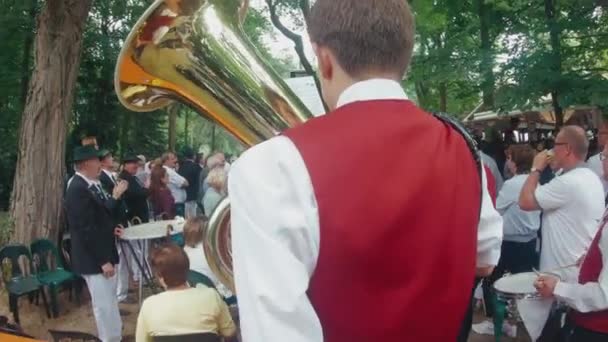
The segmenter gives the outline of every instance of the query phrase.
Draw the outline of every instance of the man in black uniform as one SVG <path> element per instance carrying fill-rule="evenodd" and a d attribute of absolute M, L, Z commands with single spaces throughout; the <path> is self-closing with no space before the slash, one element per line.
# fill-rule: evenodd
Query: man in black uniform
<path fill-rule="evenodd" d="M 139 159 L 135 155 L 127 154 L 123 160 L 123 169 L 119 176 L 119 178 L 128 182 L 128 188 L 123 197 L 129 212 L 128 219 L 132 222 L 134 218 L 138 218 L 144 223 L 149 221 L 149 211 L 147 199 L 149 194 L 148 191 L 148 185 L 142 183 L 136 176 L 138 168 Z"/>
<path fill-rule="evenodd" d="M 148 192 L 147 188 L 136 175 L 138 170 L 139 158 L 133 154 L 128 154 L 122 159 L 123 169 L 119 176 L 119 179 L 128 183 L 128 187 L 123 197 L 124 202 L 128 210 L 127 219 L 133 224 L 145 223 L 149 221 Z M 139 244 L 131 243 L 131 248 L 123 243 L 123 249 L 128 255 L 128 260 L 133 276 L 135 282 L 141 281 L 141 272 L 135 258 L 139 260 L 143 260 L 141 253 L 142 248 Z M 129 303 L 134 301 L 127 297 L 129 286 L 128 267 L 121 263 L 119 271 L 119 279 L 117 296 L 120 302 Z M 132 250 L 137 256 L 131 255 Z"/>
<path fill-rule="evenodd" d="M 115 236 L 122 234 L 122 230 L 115 226 L 111 211 L 107 205 L 112 201 L 102 188 L 98 178 L 101 171 L 98 151 L 92 146 L 82 146 L 76 148 L 74 152 L 74 160 L 77 165 L 77 171 L 71 184 L 66 193 L 66 201 L 67 217 L 72 240 L 72 266 L 74 271 L 85 279 L 91 295 L 93 310 L 96 321 L 99 336 L 103 342 L 117 342 L 121 341 L 122 325 L 116 295 L 116 285 L 115 266 L 119 261 L 115 240 Z"/>
<path fill-rule="evenodd" d="M 181 163 L 178 173 L 187 180 L 188 184 L 186 191 L 187 196 L 185 206 L 185 217 L 186 219 L 197 216 L 197 201 L 200 185 L 200 175 L 202 170 L 199 164 L 194 161 L 195 154 L 192 148 L 188 147 L 184 151 L 184 156 L 185 160 Z"/>
<path fill-rule="evenodd" d="M 113 209 L 113 215 L 116 225 L 121 225 L 125 227 L 128 225 L 128 210 L 122 198 L 122 194 L 125 191 L 119 191 L 120 196 L 114 197 L 114 191 L 117 185 L 120 190 L 128 188 L 128 182 L 116 178 L 112 170 L 114 161 L 112 153 L 107 150 L 101 150 L 100 153 L 101 171 L 99 179 L 103 188 L 107 194 L 112 194 L 114 199 L 117 203 Z"/>

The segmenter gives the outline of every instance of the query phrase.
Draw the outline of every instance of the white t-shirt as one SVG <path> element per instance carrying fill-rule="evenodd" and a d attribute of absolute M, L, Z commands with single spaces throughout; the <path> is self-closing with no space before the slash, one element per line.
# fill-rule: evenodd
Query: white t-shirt
<path fill-rule="evenodd" d="M 542 229 L 542 245 L 540 263 L 540 269 L 546 271 L 574 264 L 584 254 L 594 238 L 604 211 L 604 193 L 602 185 L 598 177 L 589 168 L 576 168 L 555 178 L 549 183 L 537 188 L 535 192 L 536 201 L 543 210 Z M 565 281 L 576 281 L 578 271 L 576 267 L 572 267 L 560 272 Z"/>
<path fill-rule="evenodd" d="M 604 177 L 602 162 L 600 159 L 599 154 L 595 154 L 594 156 L 590 157 L 586 164 L 586 168 L 587 167 L 591 170 L 599 177 L 602 182 L 604 189 L 605 196 L 608 192 L 608 182 Z"/>

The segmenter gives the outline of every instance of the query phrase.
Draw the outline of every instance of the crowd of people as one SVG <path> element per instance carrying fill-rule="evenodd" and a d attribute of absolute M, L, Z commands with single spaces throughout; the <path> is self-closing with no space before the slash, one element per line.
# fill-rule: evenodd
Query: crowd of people
<path fill-rule="evenodd" d="M 503 238 L 500 261 L 490 277 L 485 278 L 483 282 L 484 302 L 487 316 L 491 318 L 495 314 L 493 283 L 507 273 L 531 272 L 535 269 L 556 274 L 541 276 L 535 284 L 540 294 L 549 297 L 555 296 L 581 314 L 572 316 L 566 334 L 573 334 L 586 337 L 580 341 L 598 341 L 605 337 L 606 329 L 580 318 L 582 314 L 608 307 L 606 279 L 600 278 L 596 268 L 594 276 L 585 280 L 596 284 L 579 285 L 579 268 L 589 251 L 608 248 L 600 239 L 607 193 L 608 167 L 605 156 L 608 152 L 608 123 L 603 123 L 595 136 L 589 136 L 582 127 L 564 126 L 554 138 L 516 143 L 510 132 L 506 132 L 502 145 L 503 149 L 488 148 L 497 144 L 480 141 L 484 163 L 491 171 L 489 177 L 495 178 L 496 208 L 503 216 Z M 494 334 L 494 325 L 490 319 L 472 326 L 473 330 L 481 334 Z M 516 336 L 516 326 L 505 322 L 502 328 L 503 332 L 512 337 Z M 505 150 L 504 168 L 499 167 L 495 151 Z M 546 328 L 541 337 L 548 341 L 557 333 Z M 555 310 L 547 326 L 551 326 L 551 320 L 560 320 L 562 311 Z M 544 148 L 552 145 L 550 151 Z"/>
<path fill-rule="evenodd" d="M 221 293 L 220 298 L 231 297 L 232 293 L 220 284 L 207 264 L 203 248 L 203 228 L 207 224 L 205 215 L 211 215 L 215 207 L 226 195 L 227 172 L 230 166 L 223 153 L 213 153 L 207 159 L 202 155 L 196 156 L 191 148 L 186 148 L 183 154 L 183 159 L 179 164 L 175 153 L 167 152 L 157 159 L 148 162 L 143 155 L 126 154 L 118 167 L 111 152 L 98 147 L 95 140 L 88 140 L 74 150 L 74 175 L 68 180 L 66 188 L 66 204 L 73 269 L 85 279 L 90 292 L 99 336 L 104 341 L 121 341 L 122 321 L 118 303 L 136 303 L 135 299 L 129 296 L 129 289 L 144 280 L 138 267 L 138 260 L 148 259 L 161 285 L 171 293 L 180 293 L 174 303 L 185 300 L 201 301 L 207 303 L 202 310 L 209 316 L 204 326 L 189 324 L 182 320 L 182 325 L 193 331 L 208 331 L 216 318 L 221 320 L 214 331 L 228 337 L 234 334 L 234 325 L 222 300 L 218 301 L 214 296 L 215 290 L 206 292 L 196 290 L 181 292 L 174 291 L 189 288 L 185 280 L 186 272 L 191 269 L 204 275 L 213 281 Z M 156 220 L 171 220 L 179 216 L 187 218 L 183 232 L 185 245 L 183 250 L 177 254 L 172 246 L 164 247 L 151 256 L 142 256 L 138 245 L 125 246 L 126 242 L 118 239 L 129 226 Z M 152 309 L 141 310 L 137 341 L 149 341 L 154 333 L 176 334 L 181 332 L 179 326 L 166 330 L 154 322 L 155 318 L 167 311 L 161 311 L 151 315 Z M 144 308 L 160 306 L 170 294 L 145 301 Z M 103 227 L 115 227 L 112 232 Z M 200 317 L 194 320 L 200 323 Z"/>
<path fill-rule="evenodd" d="M 117 248 L 116 237 L 124 234 L 122 227 L 127 221 L 186 216 L 185 249 L 171 245 L 158 248 L 150 258 L 157 277 L 167 291 L 148 298 L 141 309 L 137 330 L 138 341 L 145 341 L 155 334 L 175 334 L 210 331 L 223 336 L 232 334 L 235 329 L 217 292 L 189 288 L 184 273 L 191 268 L 207 273 L 201 242 L 202 221 L 195 219 L 201 213 L 209 215 L 221 197 L 230 194 L 232 253 L 241 332 L 245 342 L 339 342 L 466 341 L 471 327 L 472 291 L 483 277 L 491 295 L 491 282 L 507 272 L 527 271 L 538 264 L 542 273 L 534 284 L 543 297 L 557 297 L 571 307 L 564 333 L 573 342 L 607 341 L 608 335 L 608 235 L 602 234 L 605 193 L 601 179 L 608 179 L 608 150 L 589 160 L 601 162 L 600 178 L 587 167 L 589 141 L 583 128 L 564 126 L 549 147 L 507 146 L 496 144 L 478 156 L 475 143 L 459 124 L 445 117 L 427 113 L 408 100 L 400 82 L 410 64 L 415 41 L 413 15 L 407 1 L 316 0 L 308 16 L 308 32 L 315 51 L 323 97 L 331 112 L 252 147 L 231 167 L 227 178 L 225 158 L 213 154 L 202 168 L 190 150 L 180 164 L 172 152 L 150 162 L 139 156 L 126 156 L 117 178 L 110 154 L 85 144 L 74 152 L 76 174 L 67 188 L 66 208 L 73 245 L 73 269 L 85 279 L 90 290 L 99 336 L 105 342 L 120 342 L 122 330 L 118 303 L 123 293 L 116 290 L 115 266 L 130 258 Z M 606 149 L 607 126 L 599 131 L 601 145 Z M 105 189 L 99 179 L 101 165 L 106 182 Z M 398 159 L 387 147 L 399 152 Z"/>

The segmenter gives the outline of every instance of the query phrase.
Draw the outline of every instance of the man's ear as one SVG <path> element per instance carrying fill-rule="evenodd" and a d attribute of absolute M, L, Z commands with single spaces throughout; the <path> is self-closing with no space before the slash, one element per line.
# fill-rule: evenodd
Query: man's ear
<path fill-rule="evenodd" d="M 333 56 L 329 49 L 314 44 L 313 48 L 317 57 L 318 63 L 318 71 L 321 78 L 329 80 L 333 78 L 334 69 L 333 64 Z"/>

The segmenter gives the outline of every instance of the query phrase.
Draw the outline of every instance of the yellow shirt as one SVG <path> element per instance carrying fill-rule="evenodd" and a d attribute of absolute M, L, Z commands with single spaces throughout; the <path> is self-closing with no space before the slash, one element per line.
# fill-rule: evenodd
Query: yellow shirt
<path fill-rule="evenodd" d="M 225 337 L 231 336 L 236 332 L 236 328 L 226 304 L 215 290 L 205 287 L 198 287 L 182 290 L 166 291 L 148 298 L 143 302 L 137 322 L 136 335 L 136 342 L 152 342 L 152 336 L 177 335 L 207 332 L 212 332 Z"/>

